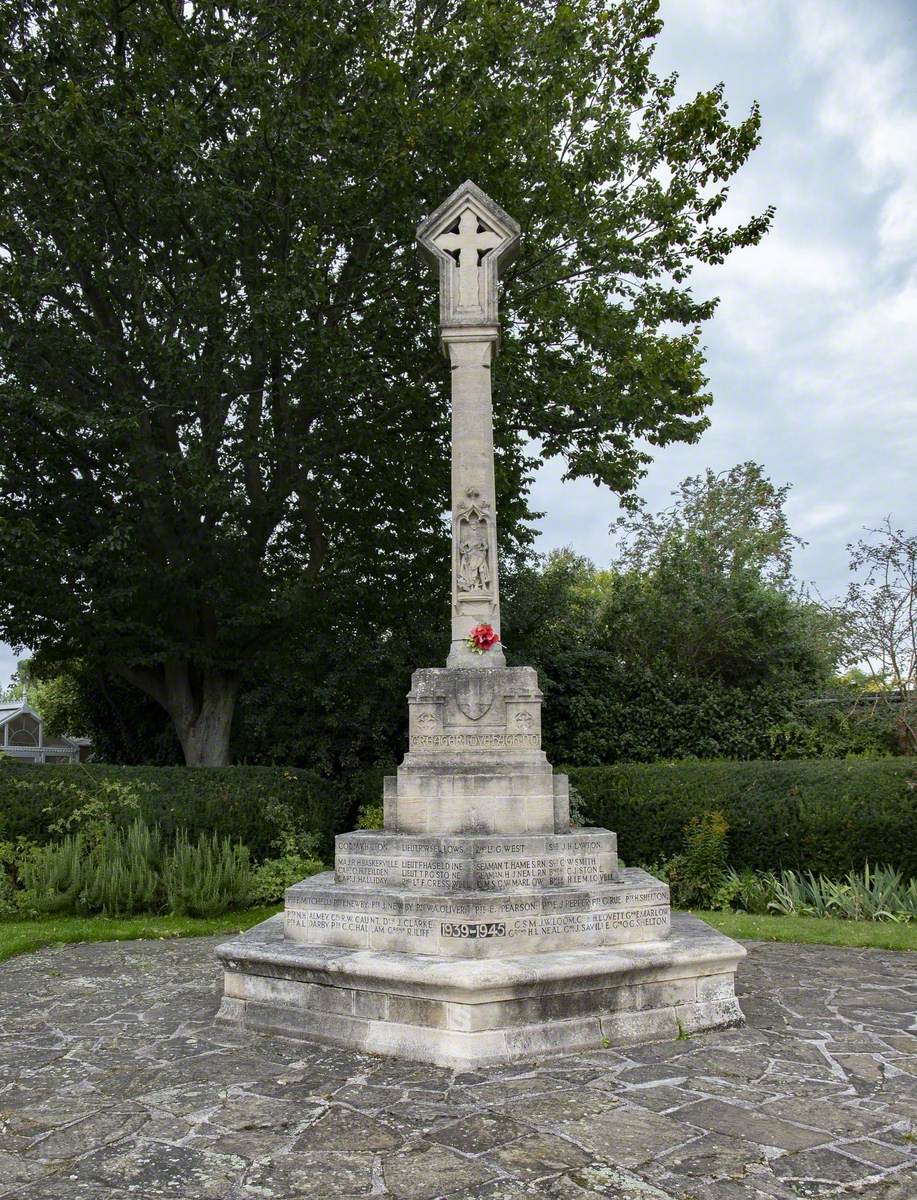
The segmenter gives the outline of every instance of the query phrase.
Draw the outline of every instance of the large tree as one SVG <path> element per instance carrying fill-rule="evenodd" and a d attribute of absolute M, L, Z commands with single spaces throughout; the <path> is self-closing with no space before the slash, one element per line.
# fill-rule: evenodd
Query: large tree
<path fill-rule="evenodd" d="M 677 677 L 711 680 L 740 688 L 790 678 L 811 689 L 830 679 L 840 651 L 834 620 L 798 589 L 792 574 L 792 553 L 802 540 L 792 534 L 785 510 L 789 486 L 775 486 L 758 463 L 746 462 L 718 474 L 710 470 L 681 482 L 669 507 L 655 515 L 640 505 L 612 526 L 618 537 L 615 583 L 604 615 L 624 660 L 660 667 Z"/>
<path fill-rule="evenodd" d="M 866 729 L 849 731 L 836 707 L 811 704 L 831 685 L 842 645 L 837 619 L 799 589 L 792 576 L 792 552 L 799 541 L 790 530 L 785 508 L 789 488 L 775 485 L 757 463 L 747 462 L 718 474 L 711 471 L 681 481 L 668 508 L 654 513 L 641 503 L 612 527 L 619 537 L 612 568 L 602 571 L 568 551 L 553 553 L 540 567 L 511 576 L 504 601 L 504 626 L 511 651 L 537 666 L 546 697 L 545 743 L 552 760 L 579 764 L 695 757 L 805 756 L 867 748 L 872 739 Z"/>
<path fill-rule="evenodd" d="M 588 475 L 626 494 L 644 469 L 645 445 L 695 439 L 705 425 L 706 385 L 698 332 L 716 301 L 691 294 L 690 271 L 762 238 L 771 210 L 733 229 L 719 223 L 729 181 L 758 142 L 758 111 L 731 124 L 720 86 L 678 103 L 674 78 L 656 77 L 650 60 L 660 25 L 653 0 L 413 0 L 240 0 L 220 5 L 171 0 L 0 0 L 0 397 L 0 634 L 48 659 L 78 654 L 144 690 L 169 712 L 189 764 L 226 761 L 233 709 L 250 660 L 312 614 L 317 638 L 340 579 L 355 580 L 383 599 L 420 591 L 444 548 L 448 477 L 447 372 L 435 346 L 434 280 L 419 267 L 412 242 L 414 224 L 464 178 L 472 177 L 522 222 L 523 252 L 505 282 L 506 335 L 497 384 L 498 499 L 506 546 L 524 541 L 530 441 L 566 458 L 571 476 Z"/>
<path fill-rule="evenodd" d="M 857 717 L 878 716 L 897 731 L 899 744 L 905 753 L 917 754 L 917 536 L 895 526 L 889 515 L 878 528 L 867 528 L 865 537 L 848 546 L 850 569 L 854 576 L 842 601 L 832 606 L 844 633 L 846 660 L 852 668 L 850 679 L 858 684 L 853 711 Z"/>

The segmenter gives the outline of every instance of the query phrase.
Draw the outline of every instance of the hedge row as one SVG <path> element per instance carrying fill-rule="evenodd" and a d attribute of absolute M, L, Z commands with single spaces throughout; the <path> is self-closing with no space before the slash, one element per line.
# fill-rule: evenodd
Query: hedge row
<path fill-rule="evenodd" d="M 14 839 L 21 836 L 42 844 L 53 838 L 48 826 L 88 805 L 122 824 L 129 823 L 134 811 L 122 801 L 132 796 L 149 824 L 158 824 L 168 840 L 179 827 L 187 830 L 193 840 L 204 831 L 239 840 L 248 847 L 255 862 L 276 854 L 274 843 L 284 828 L 314 833 L 320 838 L 316 851 L 328 860 L 333 853 L 333 836 L 347 819 L 350 803 L 339 788 L 309 770 L 265 767 L 189 768 L 184 767 L 61 766 L 21 764 L 0 762 L 0 839 Z"/>
<path fill-rule="evenodd" d="M 581 796 L 588 823 L 617 830 L 622 859 L 629 864 L 660 862 L 681 850 L 683 826 L 696 814 L 718 808 L 728 819 L 730 860 L 736 868 L 813 870 L 835 878 L 869 863 L 892 865 L 917 878 L 917 769 L 911 758 L 877 760 L 706 761 L 565 768 Z M 334 785 L 310 770 L 264 767 L 225 768 L 56 766 L 6 763 L 0 763 L 0 839 L 28 838 L 40 844 L 51 839 L 50 824 L 89 804 L 112 809 L 115 819 L 127 824 L 133 813 L 117 803 L 124 794 L 135 797 L 147 822 L 159 824 L 168 839 L 180 827 L 192 836 L 211 831 L 243 841 L 257 862 L 276 853 L 274 844 L 284 827 L 318 834 L 317 852 L 330 861 L 335 833 L 348 826 L 361 803 L 381 803 L 382 778 L 392 767 L 356 773 L 343 785 Z"/>
<path fill-rule="evenodd" d="M 900 758 L 878 760 L 702 761 L 567 768 L 572 784 L 580 791 L 588 823 L 617 831 L 621 858 L 629 864 L 661 862 L 681 849 L 682 829 L 693 815 L 719 809 L 729 822 L 729 859 L 734 868 L 810 870 L 836 878 L 867 863 L 894 865 L 907 875 L 917 877 L 917 769 L 913 760 Z"/>

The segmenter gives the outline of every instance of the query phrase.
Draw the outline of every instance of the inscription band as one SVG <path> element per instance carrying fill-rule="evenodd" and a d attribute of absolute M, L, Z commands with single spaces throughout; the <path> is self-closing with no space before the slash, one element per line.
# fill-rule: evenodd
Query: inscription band
<path fill-rule="evenodd" d="M 459 734 L 414 735 L 410 740 L 410 750 L 427 750 L 473 748 L 494 748 L 498 749 L 511 748 L 539 748 L 540 740 L 537 735 L 525 734 L 486 734 L 465 733 Z"/>

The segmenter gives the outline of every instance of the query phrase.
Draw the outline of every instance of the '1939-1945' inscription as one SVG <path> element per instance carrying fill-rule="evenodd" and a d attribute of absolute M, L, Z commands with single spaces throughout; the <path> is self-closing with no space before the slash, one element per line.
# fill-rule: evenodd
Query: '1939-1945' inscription
<path fill-rule="evenodd" d="M 506 927 L 505 922 L 465 923 L 442 923 L 441 924 L 441 937 L 456 937 L 473 939 L 478 938 L 505 937 L 506 933 Z"/>

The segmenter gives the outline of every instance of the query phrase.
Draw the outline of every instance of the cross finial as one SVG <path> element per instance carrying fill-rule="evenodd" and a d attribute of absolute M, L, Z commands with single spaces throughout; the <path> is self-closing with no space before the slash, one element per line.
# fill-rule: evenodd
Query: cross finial
<path fill-rule="evenodd" d="M 519 225 L 472 182 L 467 181 L 418 227 L 417 239 L 428 257 L 438 268 L 440 277 L 441 311 L 440 321 L 443 332 L 455 327 L 489 327 L 496 341 L 498 271 L 513 257 L 520 235 Z"/>

